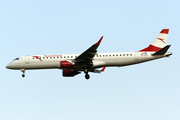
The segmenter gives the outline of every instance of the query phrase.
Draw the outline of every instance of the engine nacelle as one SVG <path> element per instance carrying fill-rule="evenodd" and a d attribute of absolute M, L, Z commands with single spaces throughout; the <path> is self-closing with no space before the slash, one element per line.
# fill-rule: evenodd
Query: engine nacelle
<path fill-rule="evenodd" d="M 80 73 L 80 72 L 73 70 L 63 70 L 63 76 L 66 77 L 73 77 L 78 74 Z"/>
<path fill-rule="evenodd" d="M 72 62 L 68 61 L 60 61 L 60 68 L 72 68 L 72 67 L 74 64 Z"/>

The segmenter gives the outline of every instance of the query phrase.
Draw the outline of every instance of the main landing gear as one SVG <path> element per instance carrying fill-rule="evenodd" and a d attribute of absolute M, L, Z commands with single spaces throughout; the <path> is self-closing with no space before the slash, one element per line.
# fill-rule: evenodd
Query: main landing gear
<path fill-rule="evenodd" d="M 25 69 L 21 69 L 21 72 L 23 72 L 22 76 L 24 79 L 25 75 Z"/>
<path fill-rule="evenodd" d="M 90 77 L 89 73 L 88 75 L 88 71 L 85 67 L 84 71 L 86 80 L 87 78 L 87 81 Z"/>

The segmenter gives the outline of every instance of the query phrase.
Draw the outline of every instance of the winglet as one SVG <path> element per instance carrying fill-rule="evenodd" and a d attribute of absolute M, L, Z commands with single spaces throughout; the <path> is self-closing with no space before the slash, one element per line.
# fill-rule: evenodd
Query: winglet
<path fill-rule="evenodd" d="M 93 45 L 99 45 L 101 42 L 103 38 L 103 35 L 98 42 Z"/>
<path fill-rule="evenodd" d="M 106 67 L 103 67 L 102 70 L 94 70 L 90 72 L 99 73 L 104 72 L 104 71 Z"/>
<path fill-rule="evenodd" d="M 101 71 L 101 72 L 105 72 L 104 71 L 106 67 L 103 67 Z"/>

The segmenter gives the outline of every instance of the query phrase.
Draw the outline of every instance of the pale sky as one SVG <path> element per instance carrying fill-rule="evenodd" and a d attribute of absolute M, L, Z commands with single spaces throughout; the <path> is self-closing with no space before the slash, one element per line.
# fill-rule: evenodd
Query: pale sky
<path fill-rule="evenodd" d="M 180 19 L 179 14 L 180 8 L 180 4 L 179 0 L 152 0 L 148 1 L 140 0 L 128 0 L 124 1 L 114 0 L 109 1 L 105 0 L 93 0 L 89 1 L 78 0 L 74 1 L 70 0 L 63 1 L 53 0 L 8 0 L 0 2 L 0 39 L 1 43 L 0 52 L 1 59 L 0 66 L 1 71 L 0 88 L 0 120 L 161 120 L 180 120 L 180 80 L 178 74 L 180 70 L 180 54 L 179 45 Z M 83 73 L 77 76 L 70 78 L 66 78 L 62 76 L 62 70 L 55 69 L 43 70 L 32 70 L 26 71 L 26 77 L 22 79 L 20 70 L 9 70 L 4 67 L 15 58 L 24 55 L 65 54 L 82 53 L 93 44 L 97 42 L 102 35 L 104 37 L 98 49 L 98 52 L 120 52 L 137 51 L 146 47 L 152 42 L 162 29 L 170 28 L 167 44 L 172 45 L 169 51 L 174 54 L 169 58 L 164 58 L 145 63 L 120 68 L 116 67 L 106 68 L 105 72 L 101 74 L 90 73 L 91 77 L 87 82 Z"/>

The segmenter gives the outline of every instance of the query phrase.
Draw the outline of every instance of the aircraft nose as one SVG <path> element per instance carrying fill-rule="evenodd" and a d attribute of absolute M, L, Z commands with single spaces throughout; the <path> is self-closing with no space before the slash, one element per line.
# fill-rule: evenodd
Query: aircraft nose
<path fill-rule="evenodd" d="M 10 62 L 7 66 L 6 64 L 6 68 L 9 69 L 10 69 L 10 67 L 11 63 Z"/>

